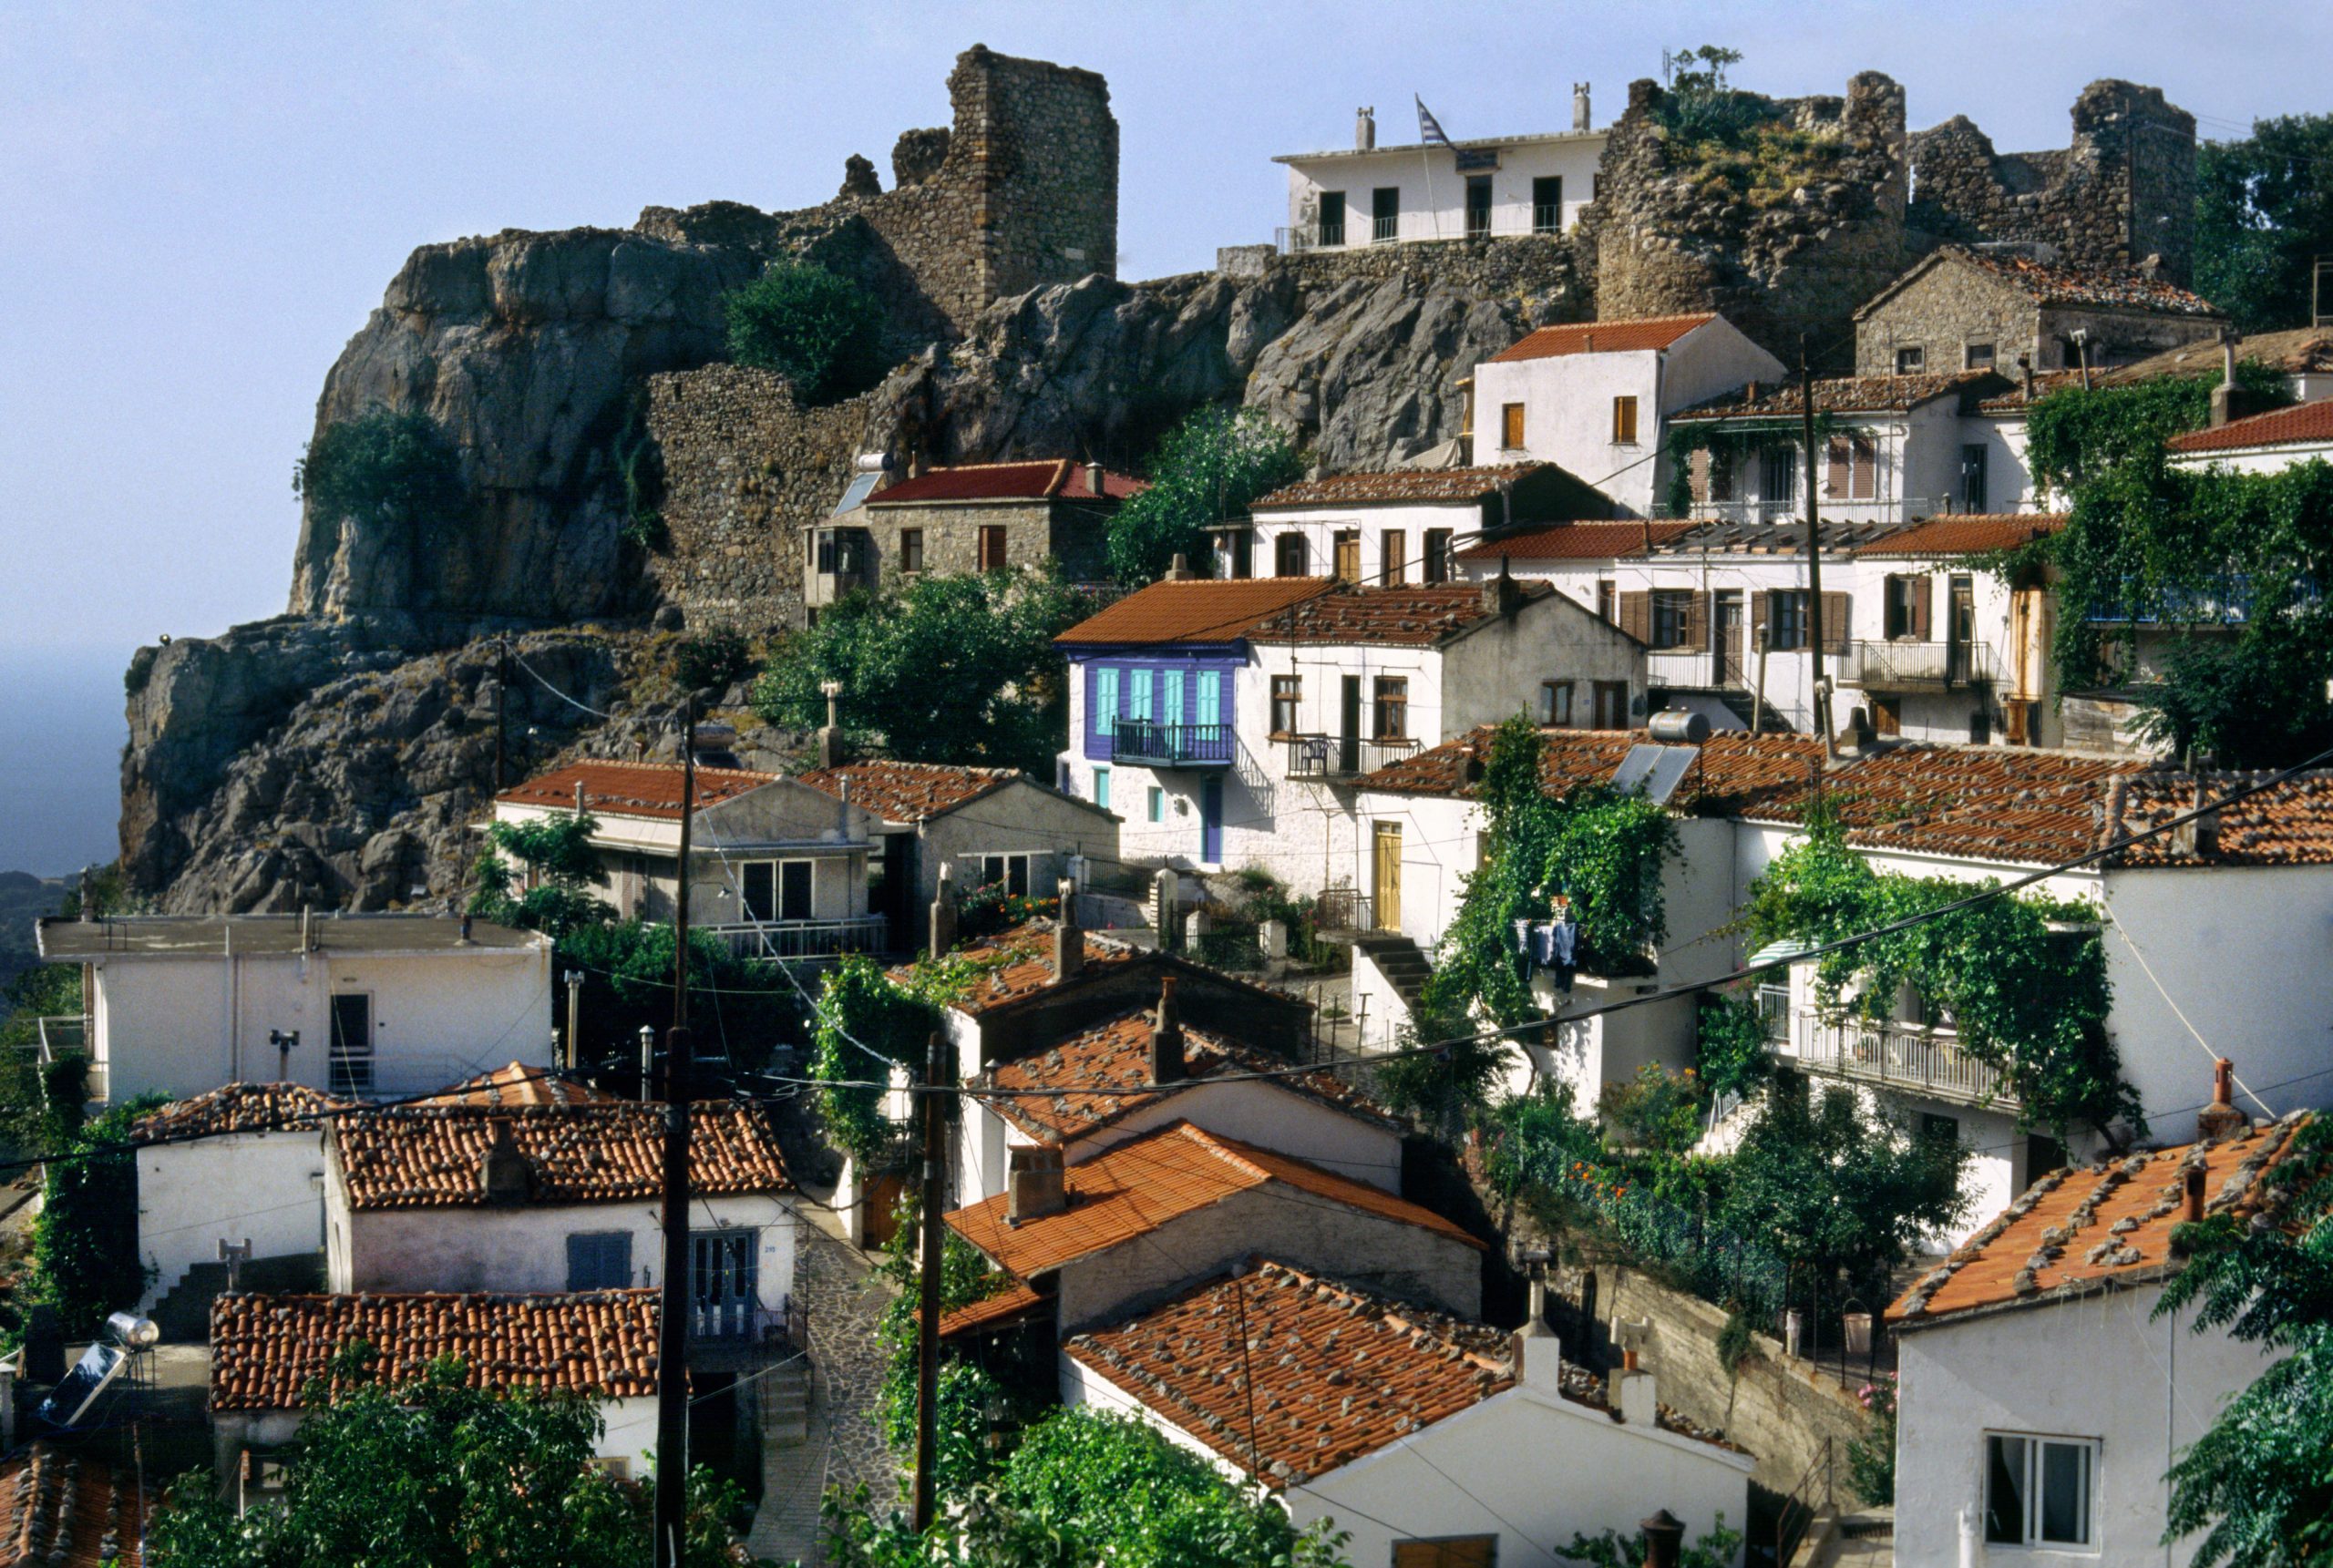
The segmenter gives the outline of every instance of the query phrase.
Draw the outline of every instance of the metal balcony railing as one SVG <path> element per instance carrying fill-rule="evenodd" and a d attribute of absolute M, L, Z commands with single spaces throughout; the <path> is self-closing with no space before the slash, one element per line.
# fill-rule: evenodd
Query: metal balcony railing
<path fill-rule="evenodd" d="M 1227 723 L 1180 723 L 1122 716 L 1115 722 L 1112 751 L 1115 761 L 1141 765 L 1227 767 L 1234 759 L 1235 744 L 1232 726 Z"/>
<path fill-rule="evenodd" d="M 1800 1064 L 1813 1071 L 1997 1110 L 2014 1111 L 2020 1105 L 1999 1070 L 1961 1050 L 1952 1031 L 1909 1025 L 1801 1012 L 1794 1030 Z"/>
<path fill-rule="evenodd" d="M 1370 738 L 1306 734 L 1288 738 L 1287 772 L 1290 779 L 1326 780 L 1351 778 L 1414 753 L 1421 744 L 1416 738 Z"/>
<path fill-rule="evenodd" d="M 1317 897 L 1314 910 L 1314 927 L 1317 932 L 1329 933 L 1369 932 L 1376 929 L 1372 895 L 1350 886 L 1331 886 Z"/>
<path fill-rule="evenodd" d="M 1995 683 L 1999 678 L 1999 662 L 1989 644 L 1893 640 L 1854 641 L 1844 682 L 1875 692 L 1938 692 Z"/>
<path fill-rule="evenodd" d="M 736 956 L 749 959 L 787 960 L 840 956 L 845 954 L 884 951 L 889 942 L 889 919 L 879 914 L 833 919 L 783 920 L 715 925 L 697 927 L 726 942 Z"/>

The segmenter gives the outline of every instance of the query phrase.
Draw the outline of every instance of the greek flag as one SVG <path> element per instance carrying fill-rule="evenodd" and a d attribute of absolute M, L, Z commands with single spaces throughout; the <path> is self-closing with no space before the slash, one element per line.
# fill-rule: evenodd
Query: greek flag
<path fill-rule="evenodd" d="M 1421 142 L 1429 145 L 1449 145 L 1449 139 L 1437 120 L 1420 98 L 1414 95 L 1419 120 Z"/>

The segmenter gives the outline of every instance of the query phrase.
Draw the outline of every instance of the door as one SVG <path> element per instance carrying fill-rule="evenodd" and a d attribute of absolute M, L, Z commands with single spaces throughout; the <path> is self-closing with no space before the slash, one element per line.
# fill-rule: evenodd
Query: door
<path fill-rule="evenodd" d="M 1966 575 L 1953 575 L 1949 580 L 1949 618 L 1948 625 L 1948 683 L 1955 685 L 1966 683 L 1972 674 L 1971 645 L 1974 640 L 1975 624 L 1973 579 Z"/>
<path fill-rule="evenodd" d="M 1332 569 L 1334 575 L 1341 583 L 1357 584 L 1362 580 L 1360 536 L 1357 531 L 1342 530 L 1333 536 Z"/>
<path fill-rule="evenodd" d="M 343 992 L 332 996 L 330 1017 L 331 1034 L 328 1066 L 328 1087 L 331 1093 L 342 1095 L 370 1095 L 374 1090 L 374 1043 L 370 992 Z"/>
<path fill-rule="evenodd" d="M 1738 589 L 1721 589 L 1712 593 L 1711 633 L 1715 684 L 1721 688 L 1737 688 L 1746 685 L 1744 660 L 1744 610 L 1742 592 Z"/>
<path fill-rule="evenodd" d="M 1399 823 L 1379 822 L 1373 825 L 1372 845 L 1372 897 L 1375 929 L 1388 931 L 1401 929 L 1401 892 L 1402 832 Z"/>
<path fill-rule="evenodd" d="M 1201 841 L 1200 860 L 1207 865 L 1219 865 L 1222 860 L 1223 800 L 1222 779 L 1210 775 L 1203 781 L 1201 791 Z"/>
<path fill-rule="evenodd" d="M 754 1325 L 757 1282 L 758 1229 L 748 1227 L 691 1233 L 692 1335 L 706 1338 L 736 1338 L 749 1334 Z"/>
<path fill-rule="evenodd" d="M 1345 243 L 1346 199 L 1342 190 L 1321 191 L 1319 200 L 1318 243 L 1324 247 L 1342 247 Z"/>
<path fill-rule="evenodd" d="M 1491 231 L 1492 180 L 1489 175 L 1471 175 L 1466 178 L 1465 195 L 1465 231 L 1468 238 L 1486 238 Z"/>
<path fill-rule="evenodd" d="M 1362 704 L 1362 682 L 1360 677 L 1348 675 L 1342 678 L 1341 699 L 1341 720 L 1339 736 L 1339 763 L 1341 771 L 1349 774 L 1359 772 Z"/>

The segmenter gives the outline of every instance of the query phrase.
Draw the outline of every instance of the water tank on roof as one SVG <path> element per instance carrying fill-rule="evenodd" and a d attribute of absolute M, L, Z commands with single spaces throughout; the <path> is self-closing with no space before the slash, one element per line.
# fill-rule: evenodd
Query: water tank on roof
<path fill-rule="evenodd" d="M 1700 712 L 1670 707 L 1652 715 L 1648 722 L 1648 733 L 1653 741 L 1665 743 L 1699 745 L 1707 740 L 1711 731 L 1708 717 Z"/>

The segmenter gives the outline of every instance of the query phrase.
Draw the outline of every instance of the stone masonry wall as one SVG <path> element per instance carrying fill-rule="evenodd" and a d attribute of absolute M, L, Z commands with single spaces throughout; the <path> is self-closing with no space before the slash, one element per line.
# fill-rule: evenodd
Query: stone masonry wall
<path fill-rule="evenodd" d="M 1884 375 L 1895 374 L 1896 350 L 1915 345 L 1923 349 L 1925 371 L 1942 374 L 1964 368 L 1968 344 L 1993 343 L 1996 369 L 2014 378 L 2019 354 L 2032 354 L 2035 371 L 2058 369 L 2059 346 L 2038 341 L 2039 309 L 2029 296 L 1971 266 L 1945 263 L 1934 267 L 1876 308 L 1857 325 L 1855 374 Z"/>
<path fill-rule="evenodd" d="M 1042 502 L 1024 506 L 990 504 L 910 506 L 864 509 L 858 517 L 872 538 L 879 584 L 893 586 L 900 569 L 899 535 L 904 528 L 922 529 L 923 571 L 934 575 L 963 575 L 979 570 L 979 530 L 988 525 L 1006 528 L 1006 564 L 1010 569 L 1035 568 L 1057 554 L 1070 577 L 1091 579 L 1100 575 L 1105 530 L 1105 514 L 1069 503 L 1060 507 L 1063 520 L 1056 530 L 1053 504 Z"/>

